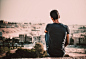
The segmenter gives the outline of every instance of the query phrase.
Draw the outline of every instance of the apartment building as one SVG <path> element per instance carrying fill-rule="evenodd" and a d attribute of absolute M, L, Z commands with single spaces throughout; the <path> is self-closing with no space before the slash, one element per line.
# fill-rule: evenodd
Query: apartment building
<path fill-rule="evenodd" d="M 86 33 L 76 33 L 78 34 L 73 34 L 74 44 L 74 45 L 78 45 L 76 44 L 81 45 L 86 45 Z"/>

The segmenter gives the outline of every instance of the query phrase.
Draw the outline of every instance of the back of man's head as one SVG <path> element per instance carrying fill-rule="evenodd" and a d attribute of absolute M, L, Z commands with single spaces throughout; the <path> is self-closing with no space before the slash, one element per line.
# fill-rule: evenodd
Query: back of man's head
<path fill-rule="evenodd" d="M 52 10 L 50 13 L 50 15 L 53 19 L 54 20 L 59 18 L 59 14 L 57 10 Z"/>

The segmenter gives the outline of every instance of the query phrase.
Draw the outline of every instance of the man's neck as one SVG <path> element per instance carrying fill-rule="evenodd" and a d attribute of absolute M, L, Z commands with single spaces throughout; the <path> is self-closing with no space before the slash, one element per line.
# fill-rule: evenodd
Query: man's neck
<path fill-rule="evenodd" d="M 54 23 L 59 23 L 58 19 L 57 19 L 52 22 Z"/>

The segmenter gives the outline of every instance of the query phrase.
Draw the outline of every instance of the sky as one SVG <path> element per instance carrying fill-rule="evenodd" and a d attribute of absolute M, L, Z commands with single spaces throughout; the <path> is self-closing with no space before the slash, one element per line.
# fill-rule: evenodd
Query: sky
<path fill-rule="evenodd" d="M 73 24 L 86 25 L 86 0 L 0 0 L 0 20 L 3 20 L 11 22 L 25 22 L 30 23 L 28 22 L 37 23 L 51 23 L 52 21 L 50 17 L 50 11 L 54 9 L 58 10 L 60 15 L 60 17 L 59 21 L 64 24 L 71 25 Z"/>

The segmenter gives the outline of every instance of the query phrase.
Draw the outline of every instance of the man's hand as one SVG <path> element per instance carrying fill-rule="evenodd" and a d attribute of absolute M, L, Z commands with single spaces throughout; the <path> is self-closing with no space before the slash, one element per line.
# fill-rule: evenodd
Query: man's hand
<path fill-rule="evenodd" d="M 46 29 L 44 32 L 47 33 Z"/>

